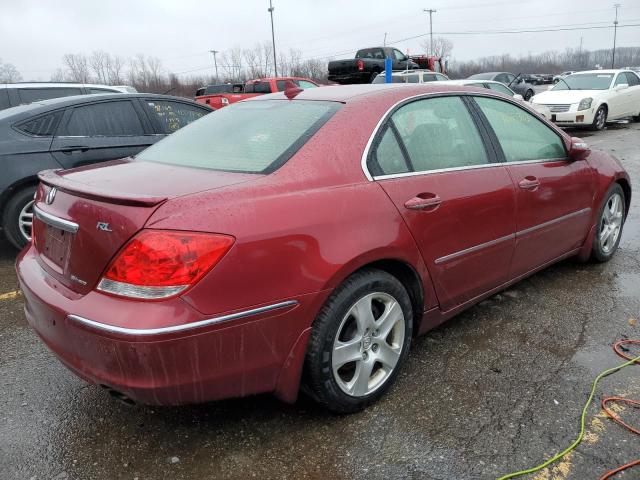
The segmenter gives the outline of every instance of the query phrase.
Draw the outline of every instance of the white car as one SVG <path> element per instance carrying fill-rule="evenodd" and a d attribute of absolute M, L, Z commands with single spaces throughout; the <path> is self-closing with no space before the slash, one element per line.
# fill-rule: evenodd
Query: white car
<path fill-rule="evenodd" d="M 554 84 L 557 83 L 558 83 L 558 81 L 576 72 L 572 71 L 565 71 L 567 72 L 563 72 L 558 75 L 554 76 L 552 80 Z"/>
<path fill-rule="evenodd" d="M 441 73 L 435 72 L 428 70 L 407 70 L 400 72 L 392 72 L 392 83 L 424 83 L 436 81 L 444 81 L 449 80 L 447 76 Z M 386 83 L 385 72 L 382 72 L 375 77 L 372 83 L 377 84 Z"/>
<path fill-rule="evenodd" d="M 631 117 L 640 117 L 640 76 L 631 70 L 595 70 L 581 72 L 570 75 L 562 79 L 547 91 L 536 95 L 531 99 L 532 105 L 536 110 L 549 109 L 552 121 L 562 127 L 586 126 L 594 130 L 602 130 L 605 126 L 607 121 L 613 121 Z"/>

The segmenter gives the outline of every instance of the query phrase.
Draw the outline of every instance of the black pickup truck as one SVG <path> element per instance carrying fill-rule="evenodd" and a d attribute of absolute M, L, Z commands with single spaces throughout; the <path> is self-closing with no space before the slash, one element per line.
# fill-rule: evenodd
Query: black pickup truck
<path fill-rule="evenodd" d="M 337 60 L 329 62 L 328 67 L 329 74 L 327 80 L 341 84 L 371 83 L 377 74 L 382 73 L 385 69 L 385 58 L 392 58 L 392 70 L 398 71 L 416 69 L 420 68 L 419 65 L 409 58 L 398 49 L 389 47 L 376 47 L 358 50 L 354 59 Z"/>

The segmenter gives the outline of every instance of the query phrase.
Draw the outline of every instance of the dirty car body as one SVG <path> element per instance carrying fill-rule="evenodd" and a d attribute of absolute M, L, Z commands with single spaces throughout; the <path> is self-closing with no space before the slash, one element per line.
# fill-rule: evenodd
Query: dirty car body
<path fill-rule="evenodd" d="M 424 333 L 473 304 L 544 267 L 569 256 L 589 257 L 604 194 L 618 181 L 630 201 L 629 177 L 616 160 L 597 151 L 572 154 L 577 142 L 518 102 L 485 89 L 432 85 L 343 86 L 263 96 L 231 106 L 191 124 L 134 159 L 64 171 L 42 172 L 36 198 L 35 241 L 18 256 L 17 269 L 29 323 L 60 360 L 79 376 L 141 403 L 174 405 L 271 392 L 285 402 L 297 399 L 310 337 L 321 310 L 357 271 L 376 269 L 397 278 L 409 294 L 413 334 Z M 127 280 L 137 266 L 126 263 L 145 247 L 145 239 L 158 237 L 170 242 L 177 235 L 183 243 L 214 240 L 219 255 L 194 282 L 182 287 L 143 285 L 145 279 Z M 506 136 L 499 115 L 514 115 L 529 122 L 526 127 L 555 146 L 535 145 L 540 158 L 516 159 L 519 139 Z M 228 124 L 245 137 L 223 138 Z M 215 161 L 211 164 L 196 153 L 200 144 Z M 457 125 L 476 131 L 473 137 L 460 136 Z M 173 161 L 176 147 L 187 164 Z"/>

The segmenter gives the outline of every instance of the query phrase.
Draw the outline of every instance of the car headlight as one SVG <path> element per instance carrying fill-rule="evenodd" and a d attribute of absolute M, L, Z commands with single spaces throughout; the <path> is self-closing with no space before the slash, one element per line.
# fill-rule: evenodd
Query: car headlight
<path fill-rule="evenodd" d="M 586 110 L 590 108 L 592 104 L 593 99 L 589 97 L 590 98 L 586 98 L 582 99 L 580 103 L 579 102 L 578 110 Z"/>

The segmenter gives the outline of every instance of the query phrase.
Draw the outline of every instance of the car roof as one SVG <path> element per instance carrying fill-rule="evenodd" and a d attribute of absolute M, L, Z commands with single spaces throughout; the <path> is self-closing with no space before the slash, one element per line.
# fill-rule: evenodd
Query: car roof
<path fill-rule="evenodd" d="M 132 99 L 133 98 L 163 100 L 173 100 L 190 103 L 203 108 L 204 105 L 185 98 L 159 94 L 137 93 L 133 94 L 129 93 L 105 93 L 103 94 L 93 94 L 68 96 L 34 102 L 32 103 L 9 108 L 0 111 L 0 121 L 10 117 L 28 117 L 36 115 L 60 108 L 94 102 L 94 101 L 99 100 Z"/>
<path fill-rule="evenodd" d="M 127 86 L 115 86 L 100 84 L 65 82 L 18 82 L 16 83 L 12 83 L 0 84 L 0 87 L 5 88 L 81 88 L 107 88 L 116 89 L 125 87 Z"/>
<path fill-rule="evenodd" d="M 578 71 L 571 73 L 574 74 L 614 74 L 619 72 L 628 71 L 630 71 L 627 69 L 606 69 L 601 70 L 594 70 Z"/>
<path fill-rule="evenodd" d="M 409 97 L 422 94 L 432 94 L 452 92 L 477 91 L 489 92 L 488 90 L 454 85 L 441 85 L 447 82 L 436 82 L 405 84 L 394 83 L 386 84 L 362 84 L 329 86 L 298 91 L 294 100 L 331 101 L 345 103 L 367 99 L 382 99 L 401 96 Z M 286 92 L 276 93 L 257 96 L 244 101 L 258 101 L 287 99 Z"/>

